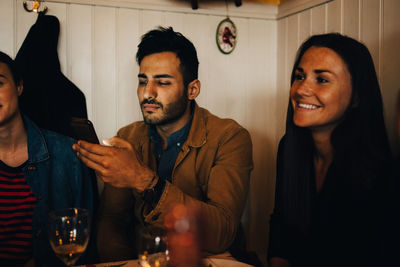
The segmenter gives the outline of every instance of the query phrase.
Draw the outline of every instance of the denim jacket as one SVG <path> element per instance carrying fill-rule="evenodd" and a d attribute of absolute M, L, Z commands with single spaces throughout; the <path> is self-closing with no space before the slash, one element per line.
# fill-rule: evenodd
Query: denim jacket
<path fill-rule="evenodd" d="M 24 125 L 27 132 L 28 146 L 28 160 L 23 168 L 23 172 L 28 183 L 37 200 L 34 212 L 32 225 L 33 245 L 33 250 L 36 266 L 54 266 L 55 258 L 48 241 L 46 229 L 46 225 L 49 211 L 56 209 L 72 207 L 79 207 L 87 209 L 92 216 L 93 210 L 93 192 L 88 170 L 76 156 L 72 149 L 72 145 L 75 141 L 71 138 L 49 131 L 41 129 L 28 118 L 23 116 Z"/>

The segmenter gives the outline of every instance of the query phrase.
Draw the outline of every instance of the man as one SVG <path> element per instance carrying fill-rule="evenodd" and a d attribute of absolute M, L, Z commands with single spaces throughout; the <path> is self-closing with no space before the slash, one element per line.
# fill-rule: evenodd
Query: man
<path fill-rule="evenodd" d="M 6 54 L 0 51 L 0 266 L 59 266 L 60 262 L 56 258 L 50 246 L 47 236 L 47 217 L 49 210 L 76 207 L 87 208 L 92 215 L 93 207 L 93 193 L 88 170 L 75 155 L 72 149 L 73 139 L 48 131 L 39 128 L 28 118 L 21 114 L 18 103 L 18 97 L 23 93 L 23 82 L 13 60 Z"/>
<path fill-rule="evenodd" d="M 119 130 L 118 136 L 106 141 L 113 147 L 102 146 L 80 141 L 74 147 L 78 155 L 87 166 L 96 170 L 105 182 L 105 187 L 100 206 L 100 216 L 98 240 L 99 255 L 104 261 L 125 259 L 137 256 L 133 248 L 138 228 L 164 228 L 164 216 L 177 204 L 190 205 L 201 213 L 203 230 L 203 249 L 210 254 L 223 253 L 229 248 L 235 238 L 247 195 L 250 173 L 252 169 L 252 146 L 249 133 L 234 121 L 229 119 L 220 119 L 196 104 L 195 99 L 200 94 L 200 82 L 198 78 L 198 61 L 196 51 L 192 43 L 179 33 L 174 32 L 172 28 L 160 28 L 143 35 L 136 57 L 140 68 L 138 76 L 139 81 L 137 92 L 144 121 L 133 123 Z"/>

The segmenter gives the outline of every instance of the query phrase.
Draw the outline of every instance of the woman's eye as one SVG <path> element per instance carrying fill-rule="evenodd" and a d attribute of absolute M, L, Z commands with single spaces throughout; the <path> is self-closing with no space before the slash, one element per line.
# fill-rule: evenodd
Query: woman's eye
<path fill-rule="evenodd" d="M 304 80 L 304 78 L 305 78 L 303 74 L 295 74 L 295 80 Z"/>
<path fill-rule="evenodd" d="M 329 81 L 321 77 L 318 77 L 317 79 L 318 83 L 326 83 Z"/>

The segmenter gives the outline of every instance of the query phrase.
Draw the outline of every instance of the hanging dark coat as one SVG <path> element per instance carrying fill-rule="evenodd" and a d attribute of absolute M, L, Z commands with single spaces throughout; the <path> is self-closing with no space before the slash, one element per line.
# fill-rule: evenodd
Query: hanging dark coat
<path fill-rule="evenodd" d="M 60 27 L 57 17 L 40 14 L 36 22 L 31 28 L 18 53 L 15 60 L 24 80 L 24 91 L 20 98 L 20 107 L 23 112 L 42 128 L 51 130 L 66 135 L 71 135 L 69 125 L 71 117 L 87 118 L 87 113 L 85 97 L 83 93 L 70 81 L 65 77 L 61 71 L 57 49 Z"/>

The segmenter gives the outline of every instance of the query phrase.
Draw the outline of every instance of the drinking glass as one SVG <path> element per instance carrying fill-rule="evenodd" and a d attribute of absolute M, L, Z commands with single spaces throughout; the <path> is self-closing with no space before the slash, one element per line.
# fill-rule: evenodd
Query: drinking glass
<path fill-rule="evenodd" d="M 48 237 L 52 248 L 56 255 L 66 266 L 70 266 L 74 265 L 86 248 L 89 240 L 90 230 L 90 222 L 89 213 L 87 210 L 78 208 L 68 208 L 66 209 L 57 210 L 49 212 L 48 223 Z"/>
<path fill-rule="evenodd" d="M 157 228 L 145 228 L 140 232 L 138 248 L 138 254 L 139 262 L 140 266 L 145 267 L 166 267 L 169 259 L 169 255 L 166 236 L 164 230 Z"/>

